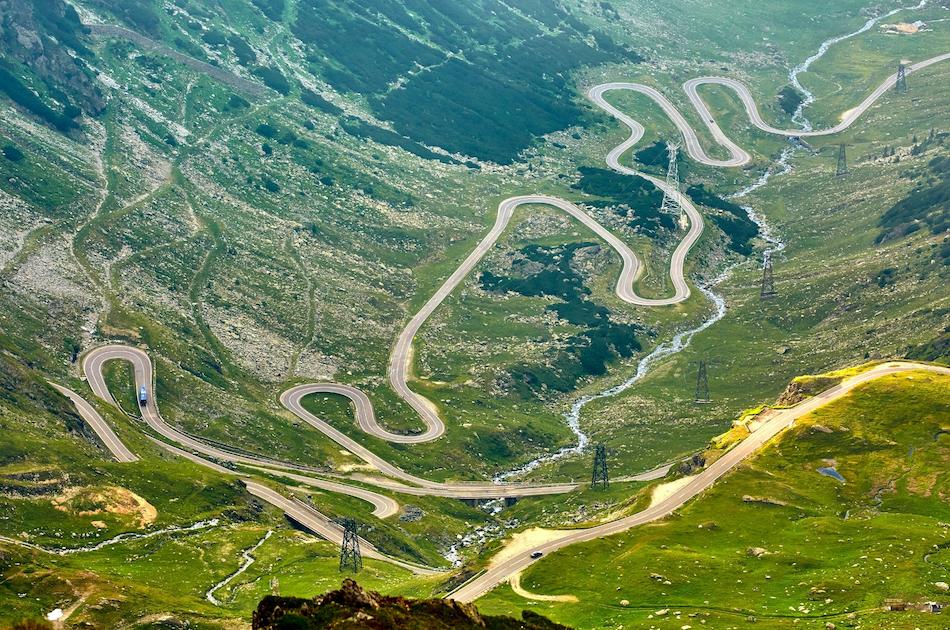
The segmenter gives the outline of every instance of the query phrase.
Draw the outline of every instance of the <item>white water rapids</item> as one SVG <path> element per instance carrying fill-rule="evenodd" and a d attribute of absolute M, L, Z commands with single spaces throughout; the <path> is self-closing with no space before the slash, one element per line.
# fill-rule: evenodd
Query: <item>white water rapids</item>
<path fill-rule="evenodd" d="M 220 606 L 221 602 L 213 594 L 227 585 L 243 573 L 256 561 L 252 554 L 260 548 L 274 533 L 272 530 L 268 530 L 265 534 L 256 544 L 242 552 L 243 561 L 239 568 L 225 578 L 210 589 L 206 594 L 206 600 L 215 605 Z"/>

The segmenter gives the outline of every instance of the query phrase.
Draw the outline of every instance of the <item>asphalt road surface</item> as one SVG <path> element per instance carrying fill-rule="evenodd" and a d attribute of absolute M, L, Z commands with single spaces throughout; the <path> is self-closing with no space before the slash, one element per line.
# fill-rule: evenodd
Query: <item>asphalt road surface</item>
<path fill-rule="evenodd" d="M 319 512 L 299 500 L 289 498 L 275 491 L 269 487 L 246 479 L 244 483 L 250 493 L 283 510 L 286 515 L 309 530 L 317 533 L 336 545 L 341 545 L 343 538 L 343 530 L 335 523 Z M 384 561 L 401 567 L 419 575 L 432 575 L 440 572 L 437 570 L 420 566 L 393 558 L 381 553 L 369 541 L 359 538 L 361 556 Z"/>
<path fill-rule="evenodd" d="M 111 428 L 101 416 L 88 402 L 75 392 L 65 387 L 49 382 L 53 387 L 72 401 L 81 417 L 94 431 L 116 460 L 121 463 L 131 463 L 139 459 L 125 446 Z"/>
<path fill-rule="evenodd" d="M 759 113 L 755 102 L 750 92 L 744 84 L 733 79 L 720 77 L 702 77 L 689 80 L 683 86 L 692 104 L 718 141 L 729 149 L 735 159 L 737 155 L 733 148 L 740 150 L 725 137 L 715 124 L 709 111 L 697 93 L 697 87 L 706 84 L 718 84 L 729 88 L 736 92 L 745 109 L 750 121 L 758 128 L 767 133 L 786 136 L 809 137 L 830 135 L 838 133 L 848 128 L 885 93 L 895 86 L 897 77 L 897 72 L 889 77 L 873 91 L 856 107 L 847 111 L 838 124 L 827 129 L 806 131 L 798 129 L 784 130 L 776 128 L 764 122 Z M 907 75 L 936 63 L 950 59 L 950 53 L 945 53 L 917 63 L 906 66 L 905 70 Z"/>
<path fill-rule="evenodd" d="M 280 474 L 315 487 L 344 493 L 370 502 L 378 512 L 393 514 L 392 499 L 365 489 L 313 477 L 313 471 L 301 466 L 244 453 L 235 453 L 196 439 L 168 425 L 161 416 L 155 399 L 153 367 L 148 355 L 140 349 L 121 345 L 109 345 L 96 348 L 84 355 L 82 363 L 84 373 L 91 388 L 98 397 L 110 404 L 118 407 L 104 379 L 104 364 L 113 360 L 127 361 L 132 365 L 136 392 L 144 385 L 148 393 L 147 404 L 139 406 L 143 419 L 153 431 L 179 447 L 216 460 L 272 470 L 272 474 Z M 281 397 L 281 402 L 293 413 L 384 474 L 417 487 L 371 477 L 360 479 L 398 492 L 405 490 L 407 494 L 470 499 L 482 499 L 544 495 L 570 492 L 578 486 L 574 483 L 548 484 L 500 484 L 480 482 L 441 483 L 415 476 L 388 462 L 304 409 L 300 400 L 311 391 L 304 386 L 287 390 Z M 645 480 L 663 476 L 669 467 L 662 467 L 635 478 Z M 370 403 L 367 397 L 357 397 L 354 401 L 359 413 L 359 404 Z"/>
<path fill-rule="evenodd" d="M 687 152 L 695 161 L 714 167 L 741 167 L 750 161 L 750 155 L 726 136 L 697 92 L 698 85 L 717 84 L 736 90 L 752 122 L 762 131 L 787 136 L 814 136 L 834 134 L 846 129 L 896 82 L 896 74 L 887 79 L 835 127 L 822 131 L 779 130 L 763 122 L 750 92 L 741 82 L 723 77 L 704 77 L 687 81 L 683 86 L 691 102 L 717 142 L 730 152 L 728 160 L 713 159 L 706 154 L 695 131 L 682 114 L 662 93 L 650 86 L 634 83 L 615 82 L 598 85 L 589 90 L 588 97 L 598 106 L 628 127 L 631 135 L 607 154 L 606 163 L 617 172 L 646 179 L 677 200 L 688 220 L 688 229 L 671 256 L 669 274 L 675 291 L 670 297 L 651 299 L 636 295 L 634 284 L 644 271 L 636 255 L 627 245 L 585 212 L 570 202 L 550 196 L 532 195 L 513 197 L 505 200 L 499 205 L 494 226 L 462 263 L 412 318 L 397 339 L 390 357 L 388 376 L 392 387 L 417 413 L 427 428 L 423 433 L 409 436 L 393 434 L 382 429 L 375 421 L 359 421 L 364 430 L 383 439 L 401 443 L 416 443 L 434 440 L 444 434 L 445 426 L 436 406 L 426 398 L 412 391 L 408 383 L 411 376 L 413 339 L 427 319 L 473 269 L 506 229 L 515 210 L 522 205 L 548 205 L 565 211 L 605 240 L 622 257 L 623 267 L 614 291 L 622 300 L 632 305 L 650 307 L 674 305 L 688 299 L 691 293 L 683 271 L 687 254 L 702 234 L 704 224 L 701 215 L 689 198 L 679 190 L 670 188 L 664 180 L 620 164 L 621 157 L 642 138 L 645 130 L 641 124 L 606 101 L 604 94 L 618 90 L 636 91 L 650 97 L 666 114 L 682 134 Z M 949 53 L 908 66 L 906 70 L 910 73 L 949 58 Z"/>

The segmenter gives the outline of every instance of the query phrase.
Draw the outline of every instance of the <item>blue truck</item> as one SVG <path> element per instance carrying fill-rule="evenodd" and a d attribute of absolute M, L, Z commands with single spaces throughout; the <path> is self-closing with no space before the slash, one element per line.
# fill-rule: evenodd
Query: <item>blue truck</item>
<path fill-rule="evenodd" d="M 141 385 L 139 391 L 138 397 L 140 406 L 144 406 L 148 399 L 146 385 Z"/>

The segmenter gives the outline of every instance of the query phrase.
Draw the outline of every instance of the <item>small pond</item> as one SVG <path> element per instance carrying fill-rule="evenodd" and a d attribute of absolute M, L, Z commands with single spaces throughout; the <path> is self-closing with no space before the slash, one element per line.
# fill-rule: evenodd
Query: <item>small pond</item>
<path fill-rule="evenodd" d="M 821 467 L 817 468 L 817 472 L 825 476 L 831 477 L 845 484 L 845 478 L 837 471 L 835 467 Z"/>

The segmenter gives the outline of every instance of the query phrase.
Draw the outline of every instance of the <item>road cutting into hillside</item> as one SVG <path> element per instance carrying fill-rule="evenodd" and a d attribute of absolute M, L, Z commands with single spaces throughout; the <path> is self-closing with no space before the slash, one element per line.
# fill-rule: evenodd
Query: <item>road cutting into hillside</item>
<path fill-rule="evenodd" d="M 105 379 L 105 364 L 111 361 L 123 361 L 132 365 L 135 392 L 145 387 L 146 401 L 139 405 L 143 420 L 150 429 L 165 440 L 147 435 L 155 444 L 172 453 L 220 473 L 241 477 L 249 492 L 282 510 L 285 514 L 311 531 L 335 543 L 342 541 L 342 530 L 327 517 L 312 507 L 290 499 L 273 489 L 250 479 L 248 473 L 223 466 L 219 462 L 245 466 L 260 474 L 287 479 L 300 484 L 361 499 L 373 506 L 373 515 L 382 519 L 398 514 L 400 504 L 390 497 L 356 485 L 316 477 L 314 471 L 306 467 L 259 456 L 227 450 L 188 435 L 169 425 L 160 414 L 155 396 L 155 378 L 153 365 L 147 353 L 141 349 L 115 344 L 96 348 L 83 355 L 82 367 L 88 383 L 94 394 L 107 403 L 120 409 Z M 436 496 L 464 499 L 484 499 L 546 495 L 569 492 L 578 488 L 576 483 L 548 484 L 443 483 L 431 481 L 410 474 L 384 460 L 305 410 L 300 404 L 301 398 L 312 392 L 305 387 L 288 390 L 281 399 L 289 409 L 390 478 L 361 475 L 352 480 L 415 496 Z M 111 428 L 88 402 L 71 390 L 54 384 L 55 388 L 70 399 L 86 422 L 91 425 L 119 462 L 138 460 L 115 435 Z M 382 559 L 418 573 L 432 573 L 434 569 L 420 567 L 380 553 L 368 543 L 362 541 L 367 557 Z M 630 479 L 647 481 L 665 476 L 670 466 L 661 467 Z M 357 397 L 357 401 L 369 400 Z"/>
<path fill-rule="evenodd" d="M 128 463 L 138 461 L 138 459 L 113 431 L 111 427 L 93 407 L 77 393 L 63 386 L 50 382 L 51 386 L 68 398 L 75 406 L 78 412 L 87 425 L 91 427 L 104 445 L 119 463 Z"/>
<path fill-rule="evenodd" d="M 701 494 L 740 463 L 756 453 L 771 440 L 793 425 L 796 420 L 826 405 L 847 395 L 856 387 L 880 377 L 913 370 L 922 370 L 950 376 L 950 368 L 910 362 L 887 362 L 846 380 L 833 387 L 788 409 L 776 410 L 775 415 L 740 443 L 668 496 L 640 512 L 599 526 L 578 530 L 569 530 L 565 536 L 539 545 L 534 549 L 526 550 L 495 564 L 490 564 L 488 570 L 446 596 L 464 602 L 472 602 L 539 559 L 532 556 L 538 553 L 548 554 L 570 545 L 620 533 L 637 526 L 664 518 L 672 514 L 690 500 Z"/>
<path fill-rule="evenodd" d="M 109 404 L 118 407 L 105 379 L 103 366 L 110 361 L 123 361 L 132 364 L 136 391 L 144 386 L 148 394 L 146 402 L 139 406 L 143 419 L 150 429 L 181 449 L 217 460 L 251 467 L 316 487 L 349 494 L 372 503 L 378 512 L 386 516 L 395 513 L 391 499 L 364 489 L 315 477 L 316 471 L 304 466 L 242 452 L 227 450 L 186 434 L 168 424 L 160 414 L 155 395 L 155 380 L 152 363 L 147 353 L 141 349 L 122 345 L 108 345 L 93 349 L 82 357 L 83 372 L 94 394 Z M 350 452 L 364 460 L 390 479 L 361 475 L 359 481 L 395 491 L 418 496 L 436 496 L 464 499 L 484 499 L 546 495 L 570 492 L 577 488 L 577 483 L 540 484 L 475 482 L 436 482 L 413 475 L 390 463 L 304 409 L 300 400 L 312 391 L 305 386 L 287 390 L 281 398 L 285 406 L 303 420 L 319 430 Z M 661 467 L 627 479 L 631 481 L 647 481 L 665 476 L 670 466 Z"/>

